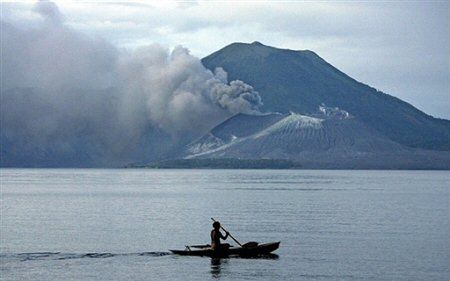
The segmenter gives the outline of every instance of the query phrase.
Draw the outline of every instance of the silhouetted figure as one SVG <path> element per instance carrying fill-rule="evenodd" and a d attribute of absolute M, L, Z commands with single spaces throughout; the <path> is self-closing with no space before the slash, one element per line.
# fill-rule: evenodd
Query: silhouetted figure
<path fill-rule="evenodd" d="M 225 240 L 228 238 L 229 234 L 227 231 L 225 237 L 220 231 L 220 223 L 217 221 L 216 220 L 213 224 L 213 229 L 211 232 L 211 248 L 216 251 L 220 251 L 227 250 L 230 246 L 229 244 L 225 243 L 226 244 L 221 244 L 221 239 Z"/>

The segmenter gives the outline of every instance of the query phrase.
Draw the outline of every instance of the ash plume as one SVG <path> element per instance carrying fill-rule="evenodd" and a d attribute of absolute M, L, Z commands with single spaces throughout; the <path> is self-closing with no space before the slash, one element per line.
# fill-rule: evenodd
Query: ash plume
<path fill-rule="evenodd" d="M 61 163 L 82 165 L 100 165 L 139 160 L 149 157 L 157 157 L 172 144 L 180 143 L 198 136 L 235 113 L 257 113 L 262 101 L 259 94 L 250 86 L 239 80 L 228 82 L 225 71 L 219 68 L 213 72 L 205 68 L 198 59 L 190 54 L 188 49 L 178 46 L 172 50 L 157 44 L 143 47 L 133 51 L 120 50 L 110 43 L 100 38 L 87 36 L 68 27 L 56 5 L 50 2 L 38 2 L 33 10 L 43 18 L 37 26 L 23 28 L 2 20 L 1 120 L 2 166 L 15 165 L 19 162 L 29 160 L 38 166 L 42 163 L 51 166 Z"/>

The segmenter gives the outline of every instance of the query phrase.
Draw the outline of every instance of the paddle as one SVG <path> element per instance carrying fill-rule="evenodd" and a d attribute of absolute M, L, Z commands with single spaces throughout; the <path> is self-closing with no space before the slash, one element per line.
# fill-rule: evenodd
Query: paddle
<path fill-rule="evenodd" d="M 258 244 L 258 242 L 248 242 L 243 245 L 232 236 L 221 224 L 221 229 L 226 232 L 227 232 L 229 237 L 230 237 L 240 246 L 244 248 L 249 248 L 256 247 Z M 216 222 L 217 221 L 213 218 L 210 219 L 214 222 Z"/>

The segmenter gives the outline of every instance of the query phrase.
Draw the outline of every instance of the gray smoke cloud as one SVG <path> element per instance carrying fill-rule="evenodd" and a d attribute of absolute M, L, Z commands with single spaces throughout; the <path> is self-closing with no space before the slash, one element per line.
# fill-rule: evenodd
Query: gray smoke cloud
<path fill-rule="evenodd" d="M 225 118 L 238 113 L 256 113 L 261 103 L 260 96 L 252 87 L 238 80 L 227 83 L 227 75 L 223 69 L 216 69 L 214 73 L 204 67 L 199 59 L 189 54 L 188 50 L 180 46 L 175 47 L 170 53 L 166 48 L 155 44 L 138 50 L 120 60 L 118 73 L 123 102 L 127 109 L 125 115 L 130 112 L 129 108 L 137 108 L 141 105 L 145 105 L 148 118 L 153 124 L 171 132 L 182 132 L 188 130 L 204 130 L 209 128 Z"/>
<path fill-rule="evenodd" d="M 34 11 L 43 16 L 45 21 L 49 21 L 54 23 L 56 24 L 60 24 L 64 21 L 64 17 L 60 11 L 55 3 L 48 1 L 39 1 L 34 7 Z"/>
<path fill-rule="evenodd" d="M 35 163 L 50 161 L 50 165 L 75 162 L 82 166 L 86 161 L 100 165 L 120 158 L 120 161 L 132 161 L 160 156 L 166 148 L 163 143 L 179 143 L 198 136 L 227 118 L 238 113 L 257 113 L 262 100 L 259 95 L 250 85 L 238 80 L 228 83 L 226 71 L 219 68 L 213 72 L 205 68 L 199 59 L 191 55 L 187 49 L 179 46 L 172 50 L 157 44 L 130 51 L 120 50 L 103 39 L 90 37 L 74 30 L 65 25 L 63 16 L 53 2 L 38 2 L 33 9 L 43 18 L 39 25 L 27 28 L 21 28 L 7 22 L 1 21 L 2 37 L 1 43 L 2 85 L 1 117 L 2 165 L 16 165 L 35 154 Z M 93 159 L 104 159 L 100 164 Z"/>

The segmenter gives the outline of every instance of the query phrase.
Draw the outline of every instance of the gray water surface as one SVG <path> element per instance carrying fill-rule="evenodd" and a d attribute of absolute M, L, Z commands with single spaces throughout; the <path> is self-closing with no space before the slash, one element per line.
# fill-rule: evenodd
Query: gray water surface
<path fill-rule="evenodd" d="M 1 280 L 265 280 L 450 280 L 450 171 L 325 171 L 291 170 L 117 170 L 43 169 L 35 170 L 1 169 Z M 278 257 L 259 259 L 232 259 L 213 260 L 209 258 L 176 256 L 169 254 L 168 249 L 183 249 L 184 245 L 209 243 L 210 217 L 216 217 L 240 242 L 255 241 L 264 242 L 281 241 Z"/>

